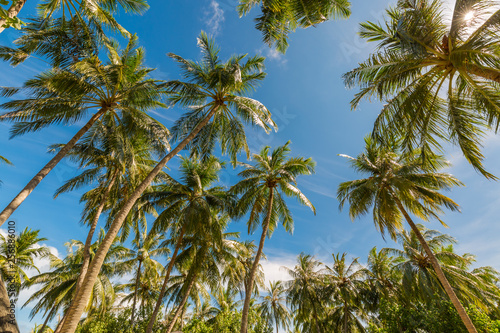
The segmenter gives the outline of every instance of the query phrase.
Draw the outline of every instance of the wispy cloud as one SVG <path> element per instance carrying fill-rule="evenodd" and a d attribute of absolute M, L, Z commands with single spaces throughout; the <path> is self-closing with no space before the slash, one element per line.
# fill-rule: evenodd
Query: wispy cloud
<path fill-rule="evenodd" d="M 219 34 L 222 28 L 222 25 L 225 19 L 224 15 L 224 11 L 216 0 L 210 0 L 209 8 L 205 12 L 205 23 L 208 28 L 209 33 L 215 36 Z"/>
<path fill-rule="evenodd" d="M 266 46 L 262 46 L 261 48 L 257 50 L 258 53 L 266 57 L 268 60 L 276 62 L 280 65 L 282 66 L 286 65 L 287 61 L 287 60 L 283 54 L 278 52 L 276 49 L 270 48 Z"/>

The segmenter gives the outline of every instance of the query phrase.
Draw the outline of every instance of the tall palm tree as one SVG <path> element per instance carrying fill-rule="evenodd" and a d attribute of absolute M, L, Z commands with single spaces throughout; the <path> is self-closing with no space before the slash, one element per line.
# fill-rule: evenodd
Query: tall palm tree
<path fill-rule="evenodd" d="M 213 290 L 219 286 L 220 276 L 220 266 L 231 264 L 234 259 L 234 255 L 239 251 L 240 243 L 234 238 L 238 237 L 238 233 L 234 233 L 224 232 L 230 221 L 228 214 L 220 214 L 212 210 L 212 216 L 210 223 L 206 223 L 201 229 L 199 234 L 194 235 L 190 237 L 185 237 L 185 242 L 190 245 L 179 255 L 178 262 L 178 266 L 187 268 L 186 278 L 180 293 L 182 299 L 165 333 L 169 333 L 172 331 L 176 321 L 181 313 L 186 302 L 196 282 L 202 282 Z"/>
<path fill-rule="evenodd" d="M 322 292 L 324 280 L 321 270 L 322 263 L 318 261 L 312 256 L 301 253 L 297 258 L 297 264 L 292 268 L 284 267 L 287 273 L 291 276 L 291 280 L 286 282 L 288 294 L 288 301 L 294 313 L 296 324 L 303 326 L 311 326 L 309 331 L 317 333 L 324 332 L 321 326 L 324 315 L 325 305 L 323 301 L 323 297 Z"/>
<path fill-rule="evenodd" d="M 57 312 L 61 310 L 66 311 L 74 296 L 76 286 L 83 262 L 84 243 L 76 240 L 72 240 L 65 244 L 68 250 L 68 254 L 65 258 L 61 259 L 53 255 L 49 256 L 51 266 L 52 270 L 32 277 L 23 284 L 22 288 L 29 288 L 37 285 L 41 288 L 32 294 L 23 306 L 27 306 L 29 303 L 37 301 L 31 311 L 30 316 L 33 317 L 37 314 L 42 311 L 46 319 L 44 325 L 45 325 L 56 316 Z M 116 239 L 106 258 L 106 262 L 94 286 L 91 297 L 85 307 L 90 319 L 92 313 L 102 313 L 108 310 L 113 304 L 115 300 L 115 290 L 111 281 L 113 277 L 120 276 L 127 272 L 127 266 L 120 263 L 124 260 L 130 258 L 131 254 L 130 250 L 119 243 Z M 91 249 L 91 261 L 96 253 L 95 252 L 103 238 L 105 230 L 101 230 L 97 241 L 92 244 Z"/>
<path fill-rule="evenodd" d="M 289 33 L 295 31 L 296 27 L 305 28 L 317 25 L 330 19 L 348 18 L 351 14 L 349 0 L 318 0 L 314 1 L 294 0 L 277 1 L 255 0 L 240 0 L 237 9 L 240 17 L 247 14 L 254 6 L 260 5 L 261 15 L 255 19 L 256 23 L 256 28 L 262 33 L 264 42 L 271 47 L 275 47 L 280 53 L 285 53 L 288 46 L 288 37 Z"/>
<path fill-rule="evenodd" d="M 144 13 L 149 7 L 145 0 L 108 0 L 95 2 L 87 0 L 83 1 L 71 0 L 43 0 L 37 7 L 40 16 L 45 19 L 50 19 L 56 11 L 61 11 L 61 16 L 63 19 L 76 17 L 82 20 L 88 20 L 122 32 L 124 35 L 129 33 L 117 23 L 112 14 L 118 11 L 119 7 L 127 12 L 138 14 Z M 15 18 L 28 0 L 14 1 L 8 10 L 8 17 Z M 0 16 L 0 34 L 5 28 L 5 24 L 12 21 Z"/>
<path fill-rule="evenodd" d="M 133 330 L 134 325 L 137 300 L 139 289 L 141 282 L 141 275 L 144 274 L 146 278 L 158 281 L 161 277 L 159 273 L 163 270 L 163 265 L 154 258 L 166 255 L 171 251 L 166 247 L 162 247 L 161 244 L 164 238 L 163 235 L 151 231 L 147 233 L 146 227 L 143 231 L 139 230 L 138 234 L 132 242 L 133 247 L 131 252 L 132 258 L 121 263 L 130 267 L 130 269 L 135 269 L 136 272 L 134 280 L 134 286 L 129 289 L 133 289 L 132 298 L 132 310 L 130 322 L 130 326 Z M 124 297 L 122 301 L 130 301 L 130 297 Z"/>
<path fill-rule="evenodd" d="M 151 331 L 162 304 L 171 272 L 176 262 L 178 253 L 183 244 L 185 236 L 195 235 L 201 232 L 202 227 L 212 225 L 212 210 L 223 211 L 228 211 L 232 203 L 231 197 L 219 186 L 214 186 L 219 180 L 220 171 L 225 165 L 213 156 L 208 158 L 203 162 L 182 158 L 180 167 L 181 183 L 171 178 L 163 185 L 153 186 L 150 192 L 146 193 L 142 198 L 158 209 L 164 209 L 157 218 L 152 229 L 155 233 L 165 232 L 169 229 L 172 236 L 171 242 L 175 243 L 173 254 L 167 267 L 162 288 L 147 329 Z"/>
<path fill-rule="evenodd" d="M 367 270 L 359 265 L 358 258 L 353 259 L 349 265 L 346 261 L 346 253 L 341 254 L 332 254 L 334 261 L 332 267 L 326 266 L 325 271 L 323 275 L 325 279 L 326 287 L 325 295 L 333 301 L 334 305 L 327 317 L 327 321 L 331 324 L 329 327 L 334 329 L 334 331 L 346 333 L 351 332 L 366 332 L 361 320 L 367 318 L 363 306 L 362 296 L 366 289 L 365 278 L 367 274 Z"/>
<path fill-rule="evenodd" d="M 158 123 L 156 126 L 153 121 L 145 112 L 155 107 L 163 105 L 160 101 L 163 93 L 159 88 L 159 81 L 147 78 L 152 69 L 143 67 L 144 57 L 144 50 L 140 48 L 135 49 L 138 39 L 134 36 L 129 42 L 126 48 L 120 53 L 116 46 L 109 45 L 110 64 L 103 64 L 98 57 L 87 58 L 73 65 L 67 70 L 50 70 L 25 83 L 22 88 L 0 88 L 0 96 L 10 96 L 18 92 L 24 92 L 29 98 L 6 102 L 0 106 L 11 111 L 1 115 L 0 120 L 16 121 L 11 132 L 13 136 L 40 129 L 55 123 L 71 124 L 81 119 L 92 109 L 98 110 L 73 137 L 28 183 L 0 214 L 0 224 L 1 226 L 42 180 L 62 159 L 85 133 L 104 115 L 108 113 L 114 115 L 125 114 L 134 118 L 137 123 L 143 126 L 153 125 L 152 130 L 164 127 Z"/>
<path fill-rule="evenodd" d="M 178 120 L 172 131 L 174 140 L 180 141 L 176 147 L 170 153 L 166 155 L 127 199 L 122 208 L 115 216 L 102 247 L 97 255 L 97 259 L 89 269 L 89 278 L 82 291 L 77 296 L 79 304 L 85 303 L 89 296 L 93 282 L 96 278 L 103 260 L 112 240 L 118 233 L 126 217 L 136 202 L 158 173 L 163 169 L 167 162 L 182 150 L 187 147 L 205 158 L 214 149 L 218 140 L 221 144 L 222 152 L 229 152 L 234 162 L 238 152 L 242 149 L 248 150 L 242 121 L 250 124 L 259 126 L 267 131 L 276 127 L 267 108 L 258 101 L 244 96 L 255 87 L 266 75 L 262 72 L 264 57 L 252 57 L 243 62 L 245 55 L 235 56 L 223 64 L 218 57 L 218 49 L 210 38 L 203 32 L 198 39 L 198 43 L 204 55 L 200 62 L 194 62 L 173 54 L 169 55 L 179 63 L 184 76 L 188 81 L 171 81 L 165 86 L 171 94 L 171 103 L 192 108 L 189 112 Z M 79 305 L 70 310 L 71 319 L 66 328 L 68 332 L 73 332 L 83 312 L 83 307 Z"/>
<path fill-rule="evenodd" d="M 453 283 L 456 295 L 464 302 L 468 304 L 474 304 L 485 309 L 495 303 L 499 296 L 494 291 L 498 291 L 498 287 L 484 281 L 476 276 L 469 270 L 474 258 L 468 255 L 462 256 L 454 253 L 452 244 L 457 242 L 452 237 L 434 230 L 430 230 L 419 224 L 417 227 L 436 257 L 447 279 Z M 438 294 L 443 294 L 443 290 L 432 268 L 431 261 L 413 231 L 408 232 L 404 231 L 398 234 L 398 242 L 402 245 L 403 249 L 386 248 L 382 250 L 395 257 L 394 270 L 398 271 L 401 277 L 401 289 L 406 296 L 415 299 L 420 299 L 425 302 L 429 302 Z"/>
<path fill-rule="evenodd" d="M 296 157 L 292 158 L 288 157 L 290 150 L 289 146 L 290 142 L 286 144 L 275 149 L 269 154 L 270 147 L 266 146 L 257 154 L 253 154 L 254 165 L 242 164 L 246 168 L 238 174 L 243 179 L 229 190 L 236 195 L 241 195 L 236 208 L 236 216 L 242 216 L 250 212 L 248 223 L 248 233 L 253 232 L 262 223 L 262 231 L 258 249 L 250 272 L 248 290 L 246 294 L 242 315 L 241 333 L 247 333 L 248 314 L 256 272 L 263 249 L 266 236 L 270 237 L 280 221 L 287 232 L 293 232 L 293 220 L 283 196 L 295 197 L 302 204 L 307 205 L 315 214 L 315 208 L 297 186 L 296 177 L 302 175 L 308 175 L 313 173 L 315 164 L 311 158 Z"/>
<path fill-rule="evenodd" d="M 0 155 L 0 163 L 6 163 L 4 164 L 12 165 L 12 162 L 10 161 L 6 158 Z M 1 186 L 2 182 L 0 179 L 0 184 Z"/>
<path fill-rule="evenodd" d="M 269 283 L 269 287 L 266 289 L 267 295 L 262 298 L 262 301 L 259 305 L 259 311 L 263 317 L 267 320 L 270 327 L 275 325 L 276 331 L 278 333 L 280 326 L 287 330 L 290 319 L 290 315 L 289 310 L 286 305 L 286 291 L 282 282 L 283 281 L 275 281 Z"/>
<path fill-rule="evenodd" d="M 349 158 L 352 166 L 358 172 L 369 175 L 369 178 L 344 182 L 339 185 L 337 195 L 341 209 L 347 201 L 350 205 L 349 214 L 352 219 L 365 214 L 373 207 L 373 217 L 376 227 L 383 234 L 386 229 L 394 239 L 398 231 L 403 229 L 402 221 L 404 217 L 424 249 L 440 282 L 443 286 L 469 332 L 476 332 L 476 329 L 456 295 L 452 287 L 446 278 L 436 257 L 409 214 L 409 212 L 424 220 L 434 217 L 441 221 L 437 214 L 442 212 L 441 205 L 451 210 L 458 210 L 458 206 L 453 200 L 438 192 L 462 184 L 458 180 L 449 174 L 436 172 L 441 168 L 448 165 L 441 156 L 429 154 L 424 160 L 418 150 L 407 153 L 401 153 L 397 143 L 393 142 L 378 143 L 367 137 L 364 152 L 355 158 L 345 155 L 341 155 Z"/>
<path fill-rule="evenodd" d="M 449 139 L 459 146 L 468 162 L 486 177 L 492 179 L 496 178 L 486 171 L 482 165 L 481 142 L 485 131 L 491 128 L 498 130 L 499 123 L 500 99 L 497 88 L 500 81 L 500 67 L 497 30 L 500 23 L 500 12 L 493 1 L 480 1 L 457 0 L 452 14 L 447 9 L 448 3 L 441 0 L 399 0 L 396 7 L 388 9 L 385 23 L 366 22 L 361 24 L 361 37 L 378 43 L 378 48 L 370 58 L 343 76 L 348 86 L 360 85 L 361 90 L 351 102 L 354 109 L 363 98 L 375 96 L 386 103 L 375 123 L 374 133 L 377 137 L 387 130 L 404 136 L 404 148 L 409 151 L 419 145 L 424 155 L 434 147 L 438 147 L 443 139 Z"/>
<path fill-rule="evenodd" d="M 47 247 L 39 245 L 40 242 L 47 240 L 46 238 L 39 237 L 39 230 L 32 230 L 27 227 L 17 235 L 10 233 L 6 235 L 0 234 L 0 318 L 1 316 L 0 327 L 0 331 L 20 333 L 16 320 L 10 316 L 11 312 L 11 306 L 16 304 L 20 289 L 21 284 L 30 280 L 25 270 L 31 269 L 38 270 L 34 260 L 46 257 L 50 253 Z M 8 286 L 6 289 L 5 280 Z M 15 302 L 12 305 L 11 301 Z"/>

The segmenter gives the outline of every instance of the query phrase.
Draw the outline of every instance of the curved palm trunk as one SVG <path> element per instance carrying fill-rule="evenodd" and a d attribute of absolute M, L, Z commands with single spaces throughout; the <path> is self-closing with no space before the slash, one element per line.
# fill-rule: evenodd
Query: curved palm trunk
<path fill-rule="evenodd" d="M 474 325 L 465 310 L 452 288 L 444 274 L 434 254 L 411 218 L 404 208 L 402 204 L 397 197 L 393 193 L 393 197 L 398 207 L 404 216 L 413 231 L 419 240 L 426 253 L 430 259 L 435 272 L 439 280 L 446 292 L 458 313 L 462 321 L 467 329 L 469 333 L 478 333 Z"/>
<path fill-rule="evenodd" d="M 466 64 L 466 70 L 471 73 L 475 75 L 483 78 L 489 80 L 499 83 L 500 83 L 500 71 L 487 68 L 484 68 L 480 66 L 472 64 L 468 64 L 467 66 Z"/>
<path fill-rule="evenodd" d="M 9 296 L 2 277 L 0 273 L 0 332 L 20 333 L 15 316 L 15 310 L 12 314 L 10 309 L 12 309 Z"/>
<path fill-rule="evenodd" d="M 16 2 L 15 0 L 14 3 L 8 10 L 8 14 L 9 18 L 12 18 L 18 15 L 18 14 L 23 7 L 27 0 L 19 0 Z M 6 22 L 6 19 L 0 18 L 0 33 L 4 31 L 6 29 L 3 27 Z"/>
<path fill-rule="evenodd" d="M 186 226 L 183 225 L 181 232 L 177 241 L 175 249 L 171 259 L 169 263 L 164 281 L 157 301 L 153 312 L 149 321 L 148 326 L 145 333 L 151 333 L 162 303 L 166 292 L 166 289 L 170 275 L 172 270 L 179 250 L 181 246 Z"/>
<path fill-rule="evenodd" d="M 185 305 L 189 297 L 189 294 L 191 290 L 194 285 L 196 278 L 196 274 L 193 274 L 193 275 L 181 302 L 176 311 L 174 315 L 174 317 L 170 323 L 165 333 L 171 333 L 176 322 L 178 318 L 182 312 Z"/>
<path fill-rule="evenodd" d="M 140 274 L 142 262 L 142 260 L 139 260 L 138 270 L 137 270 L 135 287 L 134 291 L 134 295 L 133 300 L 131 318 L 130 325 L 130 329 L 132 330 L 134 326 L 135 313 L 135 309 L 137 300 L 137 295 L 139 284 L 140 278 Z"/>
<path fill-rule="evenodd" d="M 254 284 L 255 276 L 258 266 L 260 258 L 262 254 L 265 240 L 269 226 L 272 210 L 273 201 L 274 197 L 274 187 L 269 187 L 268 209 L 261 236 L 258 250 L 255 257 L 250 274 L 248 285 L 248 289 L 245 296 L 244 306 L 242 312 L 242 319 L 240 333 L 247 333 L 248 321 L 249 308 Z"/>
<path fill-rule="evenodd" d="M 77 142 L 91 127 L 107 110 L 102 108 L 95 114 L 91 118 L 57 154 L 38 172 L 0 214 L 0 227 L 22 203 L 50 171 L 52 171 L 54 168 L 65 156 L 73 147 Z"/>
<path fill-rule="evenodd" d="M 112 187 L 114 184 L 118 175 L 118 169 L 114 174 L 104 193 L 103 192 L 103 197 L 92 221 L 90 229 L 85 242 L 83 254 L 83 260 L 81 269 L 76 283 L 75 290 L 75 295 L 78 293 L 82 285 L 88 270 L 90 263 L 90 249 L 92 242 L 93 236 L 95 232 L 100 216 L 101 215 L 107 200 Z M 57 327 L 54 333 L 60 333 L 62 327 L 66 318 L 67 312 L 62 319 L 62 324 Z"/>
<path fill-rule="evenodd" d="M 137 200 L 167 163 L 171 159 L 183 149 L 201 130 L 209 122 L 211 118 L 217 111 L 219 107 L 214 107 L 203 121 L 198 124 L 194 129 L 178 146 L 162 159 L 130 196 L 116 216 L 101 244 L 98 249 L 94 259 L 91 264 L 83 285 L 79 292 L 75 297 L 76 304 L 68 309 L 68 318 L 63 325 L 61 331 L 65 333 L 72 333 L 75 331 L 79 321 L 84 311 L 85 305 L 89 301 L 93 286 L 96 280 L 107 253 L 128 214 Z"/>

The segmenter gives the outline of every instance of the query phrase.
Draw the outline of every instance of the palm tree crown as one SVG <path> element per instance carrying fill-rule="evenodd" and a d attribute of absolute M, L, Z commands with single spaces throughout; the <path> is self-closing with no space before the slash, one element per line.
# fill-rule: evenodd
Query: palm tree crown
<path fill-rule="evenodd" d="M 500 67 L 497 30 L 500 23 L 500 12 L 494 5 L 493 1 L 477 1 L 457 0 L 449 23 L 444 0 L 400 0 L 395 8 L 388 9 L 385 24 L 366 22 L 361 25 L 361 36 L 369 41 L 379 42 L 377 51 L 358 67 L 343 76 L 348 86 L 360 85 L 361 89 L 352 102 L 353 109 L 357 106 L 362 98 L 374 96 L 382 100 L 388 99 L 375 123 L 374 134 L 378 136 L 388 130 L 404 137 L 404 147 L 409 150 L 419 145 L 424 155 L 434 147 L 439 147 L 441 139 L 449 139 L 460 147 L 464 155 L 474 168 L 489 178 L 496 178 L 486 171 L 482 165 L 481 142 L 485 130 L 491 127 L 497 130 L 499 125 L 500 97 L 498 90 L 500 79 Z M 468 20 L 467 14 L 473 14 L 473 20 Z"/>

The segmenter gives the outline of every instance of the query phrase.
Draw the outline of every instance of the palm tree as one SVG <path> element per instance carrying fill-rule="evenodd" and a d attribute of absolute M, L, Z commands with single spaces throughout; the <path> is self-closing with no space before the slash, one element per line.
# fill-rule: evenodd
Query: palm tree
<path fill-rule="evenodd" d="M 17 1 L 11 1 L 11 4 L 7 10 L 0 8 L 0 33 L 6 28 L 11 27 L 15 27 L 16 29 L 20 29 L 22 23 L 17 17 L 18 14 L 23 7 L 27 0 L 21 0 Z M 1 5 L 9 4 L 9 1 L 5 2 Z"/>
<path fill-rule="evenodd" d="M 294 197 L 301 203 L 305 205 L 315 212 L 315 208 L 303 193 L 297 188 L 296 176 L 313 174 L 315 163 L 310 157 L 306 159 L 302 157 L 288 158 L 290 141 L 284 145 L 278 147 L 269 155 L 269 146 L 264 147 L 259 154 L 253 154 L 254 166 L 241 163 L 246 168 L 238 174 L 243 179 L 229 190 L 236 195 L 241 195 L 236 208 L 236 216 L 242 216 L 249 212 L 248 229 L 249 233 L 254 231 L 261 222 L 262 224 L 262 232 L 258 248 L 249 277 L 248 290 L 246 294 L 242 315 L 241 333 L 247 333 L 248 314 L 256 272 L 263 249 L 266 236 L 271 236 L 280 221 L 288 232 L 293 232 L 293 218 L 282 195 Z"/>
<path fill-rule="evenodd" d="M 294 313 L 296 324 L 312 327 L 309 331 L 317 333 L 324 332 L 321 328 L 325 306 L 322 293 L 324 278 L 320 269 L 322 264 L 311 256 L 301 253 L 297 258 L 297 265 L 293 268 L 284 267 L 287 273 L 291 276 L 292 280 L 286 282 L 288 296 L 288 301 Z"/>
<path fill-rule="evenodd" d="M 260 5 L 261 15 L 255 19 L 256 23 L 256 28 L 262 33 L 264 42 L 271 47 L 275 47 L 280 53 L 285 53 L 288 46 L 288 37 L 289 33 L 295 31 L 296 27 L 305 28 L 317 25 L 330 19 L 348 18 L 351 14 L 350 7 L 350 2 L 347 0 L 320 0 L 314 1 L 292 0 L 279 1 L 253 0 L 240 0 L 237 9 L 240 17 L 247 14 L 254 6 Z"/>
<path fill-rule="evenodd" d="M 267 295 L 262 298 L 262 301 L 259 306 L 259 311 L 263 317 L 267 319 L 269 325 L 271 328 L 274 324 L 277 332 L 279 332 L 279 326 L 283 327 L 285 330 L 288 329 L 288 324 L 290 320 L 290 314 L 288 309 L 286 305 L 286 291 L 282 282 L 283 281 L 275 281 L 269 283 L 269 287 L 265 289 L 268 295 Z"/>
<path fill-rule="evenodd" d="M 474 304 L 485 309 L 495 303 L 499 296 L 494 293 L 499 288 L 476 277 L 469 269 L 473 261 L 473 257 L 466 255 L 462 256 L 453 252 L 452 244 L 457 243 L 452 237 L 434 230 L 430 230 L 419 224 L 417 227 L 436 257 L 447 279 L 452 282 L 455 287 L 455 292 L 462 301 L 468 304 Z M 435 273 L 432 269 L 431 261 L 413 231 L 409 232 L 404 231 L 398 234 L 398 240 L 404 249 L 386 248 L 382 250 L 395 257 L 394 268 L 402 278 L 401 287 L 404 295 L 413 299 L 419 299 L 429 303 L 438 294 L 444 294 Z"/>
<path fill-rule="evenodd" d="M 135 268 L 136 273 L 133 287 L 129 286 L 132 291 L 133 288 L 132 299 L 132 310 L 130 322 L 130 326 L 133 330 L 134 325 L 136 304 L 139 290 L 141 283 L 141 274 L 143 274 L 149 279 L 157 281 L 161 278 L 159 273 L 163 270 L 163 265 L 153 258 L 168 254 L 171 251 L 167 248 L 160 245 L 165 236 L 151 231 L 148 234 L 145 228 L 142 232 L 139 230 L 138 234 L 132 242 L 133 247 L 131 253 L 132 258 L 122 263 L 131 269 Z M 121 302 L 130 301 L 130 297 L 124 297 Z"/>
<path fill-rule="evenodd" d="M 222 152 L 229 152 L 234 162 L 238 152 L 242 149 L 248 150 L 242 121 L 261 127 L 267 131 L 276 127 L 267 108 L 256 100 L 243 96 L 254 88 L 266 76 L 262 71 L 264 58 L 255 56 L 243 63 L 244 55 L 234 56 L 224 63 L 218 58 L 218 49 L 210 38 L 203 32 L 198 39 L 198 43 L 204 54 L 203 59 L 199 62 L 191 61 L 170 53 L 172 58 L 179 62 L 183 75 L 189 82 L 171 81 L 165 86 L 171 94 L 170 99 L 173 105 L 177 104 L 187 107 L 191 107 L 191 111 L 179 119 L 172 130 L 174 140 L 179 140 L 178 146 L 165 156 L 127 199 L 119 212 L 115 215 L 105 240 L 93 264 L 89 269 L 89 277 L 82 290 L 77 296 L 78 304 L 70 310 L 71 319 L 65 329 L 70 332 L 74 331 L 83 311 L 81 304 L 85 303 L 89 296 L 93 282 L 96 278 L 103 260 L 112 240 L 118 233 L 126 217 L 136 202 L 158 173 L 163 169 L 167 162 L 187 146 L 205 158 L 214 149 L 217 141 L 221 142 Z"/>
<path fill-rule="evenodd" d="M 120 114 L 128 114 L 140 125 L 145 126 L 154 122 L 145 112 L 161 104 L 162 92 L 159 88 L 159 81 L 146 78 L 152 70 L 144 67 L 144 50 L 140 48 L 134 49 L 138 39 L 134 36 L 120 55 L 116 47 L 109 45 L 110 64 L 105 65 L 96 57 L 87 58 L 73 65 L 67 70 L 51 70 L 38 76 L 34 79 L 27 81 L 22 88 L 0 88 L 1 96 L 9 96 L 19 91 L 24 93 L 30 97 L 22 100 L 15 100 L 4 103 L 1 107 L 12 111 L 0 115 L 0 120 L 17 121 L 12 130 L 12 136 L 20 135 L 31 131 L 35 131 L 52 124 L 59 123 L 71 124 L 79 120 L 88 113 L 89 109 L 99 109 L 64 147 L 40 170 L 0 214 L 0 224 L 1 226 L 42 180 L 73 147 L 82 136 L 104 115 L 108 113 L 116 116 Z M 164 127 L 158 123 L 155 127 Z"/>
<path fill-rule="evenodd" d="M 18 235 L 9 232 L 7 235 L 0 234 L 0 318 L 1 316 L 0 327 L 1 331 L 10 332 L 19 332 L 15 318 L 9 317 L 11 306 L 11 299 L 15 303 L 19 294 L 21 284 L 31 280 L 25 271 L 31 269 L 38 270 L 34 260 L 46 257 L 50 253 L 47 247 L 39 245 L 40 242 L 47 240 L 46 238 L 39 237 L 39 230 L 32 230 L 27 227 Z M 4 281 L 8 282 L 8 288 L 5 287 Z"/>
<path fill-rule="evenodd" d="M 486 171 L 482 165 L 481 142 L 485 130 L 492 128 L 498 130 L 499 123 L 500 97 L 497 92 L 500 79 L 499 51 L 497 47 L 497 28 L 500 21 L 500 12 L 493 1 L 478 1 L 456 0 L 453 13 L 448 13 L 446 2 L 439 0 L 399 0 L 396 7 L 388 9 L 386 21 L 382 24 L 371 22 L 362 23 L 360 35 L 369 41 L 378 42 L 378 48 L 370 58 L 343 76 L 348 86 L 360 85 L 361 89 L 351 103 L 354 109 L 363 98 L 375 96 L 381 100 L 387 100 L 375 123 L 373 135 L 378 136 L 387 131 L 404 135 L 404 148 L 408 151 L 420 145 L 424 156 L 434 147 L 439 147 L 443 139 L 449 139 L 459 146 L 468 162 L 486 177 L 492 179 L 496 178 Z"/>
<path fill-rule="evenodd" d="M 12 165 L 12 162 L 10 161 L 6 158 L 0 155 L 0 163 L 6 163 L 4 164 Z M 0 184 L 1 186 L 2 182 L 0 179 Z"/>
<path fill-rule="evenodd" d="M 430 154 L 424 159 L 418 151 L 406 153 L 401 153 L 397 143 L 392 142 L 378 143 L 367 137 L 364 152 L 355 158 L 345 155 L 341 155 L 349 158 L 352 166 L 358 172 L 369 175 L 369 178 L 344 182 L 339 185 L 337 195 L 341 209 L 347 201 L 350 205 L 349 214 L 352 219 L 365 214 L 373 207 L 373 217 L 376 227 L 383 234 L 387 228 L 392 238 L 396 237 L 396 230 L 403 230 L 402 221 L 403 216 L 409 224 L 425 251 L 439 280 L 452 302 L 469 332 L 476 332 L 475 328 L 444 274 L 434 254 L 409 214 L 409 212 L 424 220 L 434 217 L 441 221 L 436 214 L 443 212 L 440 206 L 444 206 L 451 210 L 458 210 L 458 206 L 454 201 L 438 192 L 442 189 L 448 189 L 455 185 L 461 185 L 460 181 L 448 174 L 436 172 L 441 168 L 448 165 L 441 156 Z"/>
<path fill-rule="evenodd" d="M 101 25 L 120 31 L 124 34 L 129 34 L 126 30 L 117 23 L 112 14 L 118 11 L 119 6 L 127 12 L 138 14 L 145 12 L 149 7 L 145 0 L 108 0 L 96 2 L 89 1 L 65 0 L 43 0 L 37 7 L 40 16 L 45 19 L 50 19 L 56 11 L 60 10 L 62 18 L 66 20 L 66 16 L 72 19 L 76 17 L 81 20 L 85 19 Z M 8 11 L 8 17 L 15 18 L 28 0 L 20 0 L 14 1 Z M 5 23 L 9 24 L 12 20 L 0 17 L 0 34 L 5 28 Z"/>
<path fill-rule="evenodd" d="M 202 282 L 213 290 L 219 286 L 220 276 L 220 266 L 231 264 L 240 247 L 240 243 L 236 240 L 238 233 L 232 233 L 224 232 L 230 221 L 228 214 L 219 214 L 215 211 L 212 211 L 212 217 L 209 223 L 205 223 L 200 229 L 201 232 L 190 237 L 185 237 L 184 241 L 189 244 L 183 252 L 179 254 L 178 261 L 178 265 L 187 269 L 185 280 L 178 296 L 182 295 L 180 303 L 165 333 L 171 332 L 188 299 L 191 295 L 193 287 L 198 283 Z M 195 292 L 195 296 L 200 294 L 200 292 Z M 203 289 L 199 286 L 198 290 Z"/>
<path fill-rule="evenodd" d="M 366 319 L 367 317 L 363 308 L 363 304 L 362 297 L 366 289 L 365 278 L 367 274 L 367 270 L 361 267 L 358 262 L 358 258 L 353 259 L 350 264 L 346 263 L 346 253 L 338 254 L 332 254 L 334 262 L 332 267 L 326 266 L 325 271 L 323 275 L 325 279 L 326 287 L 325 295 L 333 301 L 334 306 L 330 314 L 327 315 L 327 319 L 334 331 L 346 333 L 351 332 L 367 332 L 359 319 Z"/>
<path fill-rule="evenodd" d="M 52 319 L 54 318 L 59 310 L 66 310 L 72 301 L 83 262 L 84 243 L 76 240 L 72 240 L 65 244 L 68 250 L 68 254 L 63 260 L 53 255 L 49 255 L 52 270 L 32 277 L 23 284 L 22 288 L 28 288 L 39 285 L 40 289 L 33 293 L 23 306 L 38 300 L 31 310 L 30 316 L 33 317 L 42 310 L 46 318 L 44 326 Z M 126 265 L 121 264 L 122 261 L 131 257 L 131 251 L 119 243 L 116 239 L 106 258 L 106 262 L 94 286 L 91 297 L 85 307 L 86 311 L 89 313 L 88 318 L 91 319 L 93 313 L 102 313 L 110 308 L 113 304 L 115 300 L 115 290 L 111 281 L 113 277 L 122 275 L 127 272 Z M 103 239 L 104 231 L 101 229 L 98 240 L 91 245 L 91 261 L 93 258 L 96 250 Z"/>
<path fill-rule="evenodd" d="M 393 268 L 395 259 L 386 252 L 388 251 L 377 251 L 376 246 L 370 250 L 367 261 L 367 283 L 374 294 L 375 292 L 375 308 L 378 304 L 379 299 L 383 296 L 387 299 L 395 298 L 398 294 L 398 291 L 400 276 Z"/>
<path fill-rule="evenodd" d="M 225 165 L 212 155 L 203 162 L 182 158 L 180 168 L 182 183 L 170 178 L 166 184 L 153 186 L 150 192 L 146 193 L 142 198 L 158 209 L 165 208 L 155 221 L 152 230 L 157 233 L 163 232 L 170 229 L 172 237 L 171 241 L 176 245 L 166 271 L 162 288 L 148 326 L 149 333 L 152 329 L 164 297 L 171 272 L 177 259 L 177 255 L 184 241 L 184 236 L 199 234 L 203 225 L 212 225 L 212 210 L 223 211 L 229 211 L 232 201 L 230 196 L 219 186 L 213 186 L 219 179 L 219 172 Z"/>

